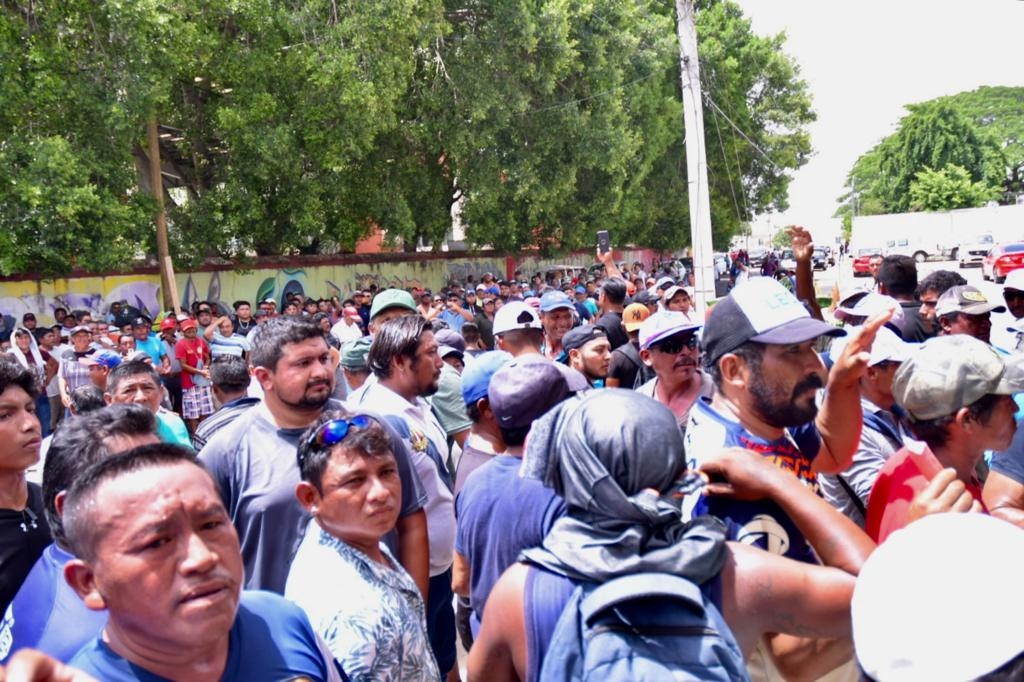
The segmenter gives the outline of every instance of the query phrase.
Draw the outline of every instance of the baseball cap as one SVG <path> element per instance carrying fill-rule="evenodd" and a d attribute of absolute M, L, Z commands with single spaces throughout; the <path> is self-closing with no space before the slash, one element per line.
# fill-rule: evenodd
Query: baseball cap
<path fill-rule="evenodd" d="M 1011 289 L 1024 292 L 1024 269 L 1018 269 L 1010 272 L 1004 280 L 1003 289 Z"/>
<path fill-rule="evenodd" d="M 415 313 L 417 310 L 416 305 L 410 293 L 404 290 L 398 289 L 386 289 L 378 293 L 374 298 L 371 306 L 370 317 L 372 319 L 385 310 L 389 308 L 398 307 L 407 309 Z"/>
<path fill-rule="evenodd" d="M 852 317 L 868 317 L 889 310 L 893 310 L 893 315 L 888 322 L 902 331 L 905 322 L 904 311 L 900 303 L 891 297 L 873 292 L 864 292 L 864 294 L 856 297 L 855 302 L 842 304 L 835 310 L 834 317 L 839 320 L 845 320 Z"/>
<path fill-rule="evenodd" d="M 706 364 L 713 365 L 723 356 L 749 341 L 771 344 L 789 344 L 802 343 L 824 335 L 836 337 L 845 335 L 846 331 L 811 317 L 802 303 L 778 281 L 764 276 L 743 282 L 713 306 L 702 335 Z"/>
<path fill-rule="evenodd" d="M 573 310 L 576 308 L 567 295 L 563 292 L 555 290 L 551 290 L 543 294 L 540 299 L 540 312 L 549 312 L 563 308 Z"/>
<path fill-rule="evenodd" d="M 977 315 L 989 312 L 1006 312 L 1006 306 L 996 303 L 991 303 L 979 289 L 971 285 L 961 285 L 952 287 L 940 296 L 937 302 L 935 313 L 938 316 L 954 313 L 960 313 L 972 315 Z"/>
<path fill-rule="evenodd" d="M 648 289 L 640 289 L 633 297 L 633 302 L 640 304 L 648 304 L 656 302 L 657 298 L 652 295 Z"/>
<path fill-rule="evenodd" d="M 503 306 L 495 313 L 492 330 L 492 334 L 500 334 L 519 329 L 542 329 L 542 325 L 538 315 L 536 309 L 525 302 L 512 302 Z"/>
<path fill-rule="evenodd" d="M 625 307 L 622 314 L 623 323 L 627 332 L 632 332 L 638 330 L 643 322 L 650 316 L 650 309 L 644 304 L 640 302 L 635 302 Z"/>
<path fill-rule="evenodd" d="M 599 339 L 607 339 L 607 333 L 603 328 L 593 325 L 583 325 L 572 329 L 563 336 L 562 343 L 563 349 L 567 355 L 572 350 L 581 348 L 592 340 Z"/>
<path fill-rule="evenodd" d="M 986 343 L 964 333 L 931 338 L 920 345 L 901 366 L 894 376 L 892 390 L 897 403 L 916 420 L 929 420 L 949 415 L 989 394 L 1006 395 L 1024 391 L 1024 355 L 1002 356 Z"/>
<path fill-rule="evenodd" d="M 354 319 L 360 319 L 360 315 L 358 311 L 355 307 L 349 306 L 343 307 L 343 316 Z"/>
<path fill-rule="evenodd" d="M 476 291 L 484 291 L 487 289 L 486 285 L 480 283 L 476 285 Z"/>
<path fill-rule="evenodd" d="M 26 312 L 22 317 L 22 321 L 33 320 L 35 322 L 36 318 L 34 314 L 30 312 Z"/>
<path fill-rule="evenodd" d="M 160 324 L 161 331 L 168 330 L 172 330 L 177 327 L 177 323 L 173 316 L 171 317 L 167 317 L 162 320 Z"/>
<path fill-rule="evenodd" d="M 664 290 L 676 284 L 676 281 L 672 277 L 664 276 L 656 281 L 655 285 L 655 289 Z"/>
<path fill-rule="evenodd" d="M 466 405 L 472 405 L 482 398 L 487 396 L 489 383 L 493 375 L 511 360 L 511 355 L 502 351 L 489 351 L 479 355 L 464 369 L 460 380 L 463 399 Z"/>
<path fill-rule="evenodd" d="M 662 310 L 651 315 L 639 326 L 639 340 L 641 349 L 648 349 L 652 345 L 679 333 L 699 329 L 701 324 L 690 321 L 682 312 Z"/>
<path fill-rule="evenodd" d="M 565 378 L 553 362 L 541 356 L 532 354 L 517 359 L 503 366 L 494 373 L 488 385 L 488 395 L 491 408 L 500 427 L 510 429 L 527 426 L 569 395 L 569 388 Z"/>
<path fill-rule="evenodd" d="M 443 358 L 454 352 L 464 356 L 465 348 L 465 341 L 461 334 L 451 329 L 443 329 L 434 333 L 435 340 L 439 345 L 439 355 Z"/>
<path fill-rule="evenodd" d="M 585 294 L 586 292 L 586 287 L 577 285 L 574 290 L 574 293 L 581 294 Z"/>
<path fill-rule="evenodd" d="M 131 327 L 150 327 L 152 323 L 148 318 L 142 317 L 141 316 L 133 319 L 131 323 Z"/>
<path fill-rule="evenodd" d="M 353 371 L 363 370 L 367 369 L 367 357 L 372 341 L 371 337 L 363 337 L 348 342 L 342 347 L 340 364 L 346 369 Z"/>
<path fill-rule="evenodd" d="M 870 555 L 859 572 L 851 603 L 854 645 L 859 664 L 871 678 L 884 682 L 931 680 L 974 680 L 998 669 L 1024 651 L 1024 630 L 1018 627 L 979 627 L 979 623 L 999 621 L 1008 605 L 1024 604 L 1024 584 L 1019 577 L 1019 557 L 1024 556 L 1024 532 L 1003 520 L 981 514 L 944 513 L 929 515 L 895 532 Z M 960 590 L 970 590 L 970 598 L 941 598 Z"/>
<path fill-rule="evenodd" d="M 691 298 L 693 298 L 693 291 L 688 287 L 677 285 L 673 285 L 666 289 L 662 299 L 662 300 L 666 302 L 670 300 L 674 296 L 681 291 L 686 293 Z"/>
<path fill-rule="evenodd" d="M 268 298 L 262 300 L 261 303 L 270 304 L 276 306 L 277 304 L 276 300 L 272 297 L 268 297 Z"/>
<path fill-rule="evenodd" d="M 78 359 L 79 363 L 88 366 L 101 366 L 109 368 L 117 367 L 122 361 L 121 356 L 116 352 L 109 350 L 100 350 L 92 354 Z"/>
<path fill-rule="evenodd" d="M 184 320 L 180 324 L 180 328 L 183 332 L 188 329 L 198 329 L 198 324 L 194 319 L 189 318 Z"/>
<path fill-rule="evenodd" d="M 89 333 L 91 334 L 90 328 L 86 325 L 78 325 L 68 330 L 68 336 L 70 337 L 81 332 Z"/>
<path fill-rule="evenodd" d="M 871 349 L 868 365 L 874 366 L 886 361 L 893 362 L 905 362 L 910 356 L 914 349 L 913 345 L 906 342 L 899 336 L 887 327 L 882 327 L 877 330 Z M 858 336 L 862 328 L 858 327 L 851 327 L 847 336 L 834 341 L 829 350 L 831 357 L 836 358 L 842 353 L 846 345 Z"/>

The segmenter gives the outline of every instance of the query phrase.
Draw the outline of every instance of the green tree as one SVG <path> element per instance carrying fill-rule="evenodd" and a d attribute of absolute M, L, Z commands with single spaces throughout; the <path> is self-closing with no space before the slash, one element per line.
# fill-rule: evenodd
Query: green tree
<path fill-rule="evenodd" d="M 1024 186 L 1024 88 L 982 87 L 975 90 L 908 106 L 910 112 L 901 122 L 898 130 L 857 159 L 847 178 L 847 190 L 838 200 L 837 216 L 878 214 L 906 210 L 911 207 L 910 186 L 917 174 L 927 167 L 939 172 L 948 165 L 958 165 L 968 171 L 972 181 L 1002 188 L 996 199 L 1003 203 L 1013 203 Z"/>
<path fill-rule="evenodd" d="M 988 184 L 983 181 L 973 182 L 967 170 L 957 165 L 949 165 L 940 170 L 934 170 L 927 167 L 916 175 L 910 186 L 911 209 L 915 211 L 942 211 L 961 208 L 969 208 L 982 206 L 996 198 L 1000 192 L 1000 187 Z"/>

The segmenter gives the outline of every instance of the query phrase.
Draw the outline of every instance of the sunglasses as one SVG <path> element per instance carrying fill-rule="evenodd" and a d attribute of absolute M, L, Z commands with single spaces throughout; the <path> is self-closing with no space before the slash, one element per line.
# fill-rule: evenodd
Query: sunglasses
<path fill-rule="evenodd" d="M 1013 290 L 1008 289 L 1003 292 L 1004 300 L 1008 302 L 1018 300 L 1024 299 L 1024 292 Z"/>
<path fill-rule="evenodd" d="M 324 423 L 307 439 L 306 444 L 308 451 L 314 452 L 329 448 L 342 442 L 353 428 L 367 429 L 373 422 L 372 418 L 366 415 L 356 415 L 351 420 L 335 419 Z M 298 462 L 301 469 L 304 464 L 305 457 L 301 450 L 298 456 Z"/>
<path fill-rule="evenodd" d="M 673 355 L 678 354 L 684 347 L 692 350 L 698 348 L 699 341 L 695 333 L 690 333 L 678 334 L 651 346 L 655 349 L 663 353 Z"/>

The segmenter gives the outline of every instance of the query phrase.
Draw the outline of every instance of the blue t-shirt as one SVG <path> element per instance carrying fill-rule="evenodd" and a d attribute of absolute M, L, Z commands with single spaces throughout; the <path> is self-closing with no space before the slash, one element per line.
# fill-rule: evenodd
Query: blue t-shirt
<path fill-rule="evenodd" d="M 565 514 L 566 508 L 564 500 L 537 480 L 520 478 L 518 474 L 522 460 L 509 456 L 496 456 L 470 474 L 456 500 L 457 530 L 455 548 L 468 562 L 471 574 L 470 597 L 473 613 L 470 623 L 475 635 L 481 626 L 479 618 L 491 590 L 504 571 L 516 561 L 521 551 L 539 545 L 557 519 Z"/>
<path fill-rule="evenodd" d="M 329 672 L 315 634 L 304 612 L 298 607 L 276 594 L 258 591 L 243 591 L 235 621 L 231 628 L 227 663 L 221 681 L 251 682 L 288 680 L 299 677 L 322 681 L 329 679 Z M 70 664 L 105 682 L 139 681 L 158 682 L 165 680 L 127 661 L 115 653 L 98 636 L 73 658 Z"/>
<path fill-rule="evenodd" d="M 700 398 L 693 406 L 684 439 L 688 469 L 696 469 L 703 461 L 703 457 L 728 447 L 746 448 L 772 459 L 775 465 L 789 471 L 817 494 L 818 490 L 817 476 L 810 465 L 820 450 L 821 439 L 813 422 L 787 430 L 783 437 L 770 441 L 757 437 L 746 430 L 740 423 L 724 417 L 711 408 L 707 398 Z M 729 527 L 729 538 L 804 562 L 818 563 L 816 556 L 801 532 L 777 504 L 768 500 L 744 501 L 722 498 L 709 498 L 700 495 L 691 510 L 693 516 L 708 514 L 721 518 Z"/>
<path fill-rule="evenodd" d="M 166 355 L 162 340 L 157 335 L 150 333 L 148 337 L 142 341 L 135 339 L 134 341 L 136 349 L 144 352 L 152 359 L 154 366 L 159 367 L 161 363 L 161 358 Z"/>
<path fill-rule="evenodd" d="M 44 551 L 31 570 L 5 614 L 0 627 L 0 663 L 6 663 L 10 655 L 23 648 L 37 649 L 63 662 L 67 662 L 84 645 L 100 633 L 107 622 L 107 612 L 88 609 L 82 600 L 66 582 L 63 573 L 64 565 L 75 557 L 52 543 Z"/>
<path fill-rule="evenodd" d="M 994 453 L 991 462 L 991 470 L 1006 476 L 1020 484 L 1024 484 L 1024 428 L 1018 428 L 1008 449 Z"/>

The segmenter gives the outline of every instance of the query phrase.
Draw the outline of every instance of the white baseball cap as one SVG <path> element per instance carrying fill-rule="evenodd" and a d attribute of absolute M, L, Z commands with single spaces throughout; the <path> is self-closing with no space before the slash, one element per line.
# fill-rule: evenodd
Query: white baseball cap
<path fill-rule="evenodd" d="M 521 329 L 542 329 L 542 325 L 536 308 L 525 302 L 509 302 L 500 308 L 495 314 L 492 332 L 498 334 Z"/>

